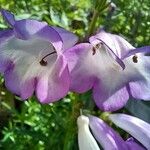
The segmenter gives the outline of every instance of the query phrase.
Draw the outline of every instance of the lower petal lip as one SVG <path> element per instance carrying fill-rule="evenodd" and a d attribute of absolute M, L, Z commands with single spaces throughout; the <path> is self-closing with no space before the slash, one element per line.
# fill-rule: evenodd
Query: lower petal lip
<path fill-rule="evenodd" d="M 63 55 L 59 55 L 57 59 L 51 71 L 52 72 L 47 72 L 44 74 L 42 74 L 38 77 L 36 87 L 36 94 L 38 98 L 41 103 L 50 103 L 58 100 L 63 97 L 68 93 L 69 89 L 70 81 L 69 72 L 68 68 L 67 63 Z"/>

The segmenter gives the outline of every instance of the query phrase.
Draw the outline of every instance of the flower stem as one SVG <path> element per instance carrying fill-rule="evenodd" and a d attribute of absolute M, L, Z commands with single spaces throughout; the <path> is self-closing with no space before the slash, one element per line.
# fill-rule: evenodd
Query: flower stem
<path fill-rule="evenodd" d="M 96 22 L 99 16 L 102 12 L 104 10 L 108 7 L 110 3 L 106 4 L 107 1 L 105 0 L 97 0 L 96 2 L 95 9 L 94 10 L 92 19 L 87 32 L 87 35 L 85 36 L 87 40 L 89 37 L 90 36 L 91 36 L 95 30 L 96 26 Z"/>
<path fill-rule="evenodd" d="M 64 138 L 64 143 L 63 150 L 68 150 L 73 149 L 74 141 L 74 140 L 77 135 L 77 119 L 80 114 L 80 108 L 82 107 L 82 103 L 80 102 L 83 102 L 79 100 L 79 95 L 75 93 L 72 93 L 72 105 L 71 105 L 72 107 L 71 114 L 69 113 L 67 118 L 69 118 L 65 121 L 67 122 L 66 130 L 66 134 Z"/>
<path fill-rule="evenodd" d="M 88 38 L 94 31 L 96 26 L 96 22 L 99 15 L 98 11 L 96 10 L 94 10 L 93 16 L 88 30 L 86 38 Z"/>

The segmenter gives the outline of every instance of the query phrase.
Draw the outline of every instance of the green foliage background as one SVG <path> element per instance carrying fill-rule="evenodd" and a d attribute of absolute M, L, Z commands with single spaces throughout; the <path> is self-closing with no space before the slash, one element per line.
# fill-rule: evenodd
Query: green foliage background
<path fill-rule="evenodd" d="M 107 113 L 97 109 L 93 102 L 90 91 L 81 96 L 70 92 L 64 99 L 49 105 L 41 105 L 34 96 L 27 101 L 23 102 L 16 96 L 10 93 L 5 87 L 3 78 L 1 76 L 0 81 L 0 149 L 9 150 L 27 150 L 78 150 L 76 120 L 79 114 L 79 109 L 82 108 L 85 114 L 90 113 L 98 115 L 111 125 L 126 139 L 129 135 L 112 125 L 107 119 Z M 9 10 L 15 14 L 17 19 L 24 19 L 29 18 L 46 21 L 48 24 L 53 25 L 60 26 L 77 34 L 80 37 L 81 41 L 86 34 L 95 8 L 96 1 L 102 2 L 103 0 L 0 0 L 0 7 Z M 150 37 L 150 5 L 149 0 L 114 0 L 112 1 L 116 6 L 115 10 L 110 6 L 102 12 L 99 15 L 96 25 L 97 28 L 101 27 L 105 27 L 107 31 L 122 35 L 131 43 L 135 46 L 149 45 Z M 1 30 L 8 27 L 0 16 L 0 26 Z M 119 111 L 129 113 L 125 108 Z"/>

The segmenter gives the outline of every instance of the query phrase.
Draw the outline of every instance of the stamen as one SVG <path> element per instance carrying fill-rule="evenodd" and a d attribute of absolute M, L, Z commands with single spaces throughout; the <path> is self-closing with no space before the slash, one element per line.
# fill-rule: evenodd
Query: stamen
<path fill-rule="evenodd" d="M 121 66 L 124 71 L 125 67 L 125 64 L 124 63 L 114 52 L 104 41 L 98 38 L 97 38 L 100 42 L 101 40 L 101 46 L 103 44 L 109 49 L 111 54 L 117 63 Z"/>
<path fill-rule="evenodd" d="M 98 49 L 101 47 L 101 43 L 99 43 L 95 45 L 95 48 Z"/>
<path fill-rule="evenodd" d="M 100 48 L 101 47 L 101 43 L 99 43 L 95 45 L 92 50 L 94 52 L 91 54 L 95 55 L 96 54 L 96 50 Z"/>
<path fill-rule="evenodd" d="M 51 55 L 56 53 L 56 51 L 54 51 L 44 56 L 39 63 L 40 63 L 41 66 L 47 66 L 47 61 L 44 60 L 45 58 Z"/>
<path fill-rule="evenodd" d="M 93 53 L 91 54 L 94 55 L 96 54 L 96 48 L 94 46 L 92 49 Z"/>
<path fill-rule="evenodd" d="M 132 58 L 132 59 L 134 63 L 138 63 L 138 58 L 135 54 Z"/>

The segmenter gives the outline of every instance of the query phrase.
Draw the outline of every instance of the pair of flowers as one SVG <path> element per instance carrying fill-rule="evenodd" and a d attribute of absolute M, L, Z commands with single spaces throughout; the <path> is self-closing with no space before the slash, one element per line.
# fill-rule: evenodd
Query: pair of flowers
<path fill-rule="evenodd" d="M 135 138 L 130 138 L 125 141 L 122 138 L 119 134 L 110 127 L 102 120 L 98 117 L 92 116 L 87 117 L 82 115 L 78 117 L 78 122 L 77 120 L 78 126 L 78 139 L 79 149 L 82 150 L 100 150 L 100 149 L 96 141 L 97 140 L 100 145 L 101 145 L 103 149 L 108 150 L 146 150 L 144 149 L 150 150 L 150 124 L 149 124 L 138 118 L 124 114 L 109 114 L 109 119 L 115 124 L 126 131 Z M 94 134 L 92 135 L 89 129 L 89 126 L 92 132 Z"/>
<path fill-rule="evenodd" d="M 119 36 L 101 31 L 89 39 L 89 43 L 83 43 L 75 45 L 78 39 L 77 36 L 72 33 L 61 28 L 46 25 L 47 23 L 34 20 L 15 20 L 14 15 L 5 10 L 1 10 L 2 15 L 11 28 L 6 30 L 0 31 L 0 72 L 4 75 L 6 87 L 15 94 L 19 95 L 22 99 L 26 99 L 33 95 L 34 91 L 36 93 L 37 97 L 41 103 L 48 103 L 56 101 L 65 96 L 69 90 L 74 92 L 83 93 L 91 89 L 93 90 L 93 96 L 96 103 L 99 108 L 106 111 L 113 111 L 123 107 L 126 103 L 130 96 L 139 99 L 150 100 L 150 64 L 149 57 L 144 54 L 150 51 L 150 46 L 142 47 L 136 49 L 124 39 Z"/>

